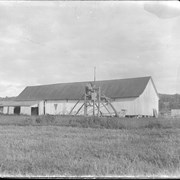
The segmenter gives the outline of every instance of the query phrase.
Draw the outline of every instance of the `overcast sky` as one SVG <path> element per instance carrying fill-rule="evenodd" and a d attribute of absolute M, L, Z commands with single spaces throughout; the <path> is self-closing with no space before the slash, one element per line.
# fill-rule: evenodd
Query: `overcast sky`
<path fill-rule="evenodd" d="M 97 1 L 93 2 L 89 1 L 72 2 L 60 1 L 48 2 L 50 1 L 38 2 L 29 1 L 25 2 L 0 2 L 0 97 L 11 96 L 17 96 L 26 86 L 58 83 L 65 82 L 72 82 L 93 80 L 93 69 L 96 65 L 96 80 L 116 79 L 147 76 L 152 76 L 159 93 L 173 94 L 174 93 L 180 93 L 180 3 L 175 1 L 173 2 L 137 2 Z"/>

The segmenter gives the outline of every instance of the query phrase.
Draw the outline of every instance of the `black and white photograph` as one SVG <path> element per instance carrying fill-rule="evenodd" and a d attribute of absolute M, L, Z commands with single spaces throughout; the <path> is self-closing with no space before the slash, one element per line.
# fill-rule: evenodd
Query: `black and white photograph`
<path fill-rule="evenodd" d="M 180 178 L 180 1 L 85 1 L 42 1 L 30 0 L 28 1 L 0 1 L 0 177 L 17 178 L 134 178 Z"/>

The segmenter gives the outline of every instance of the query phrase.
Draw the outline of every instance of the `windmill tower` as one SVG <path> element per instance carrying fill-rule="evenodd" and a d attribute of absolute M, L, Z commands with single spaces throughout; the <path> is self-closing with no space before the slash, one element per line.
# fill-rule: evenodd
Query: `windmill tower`
<path fill-rule="evenodd" d="M 86 84 L 82 98 L 84 98 L 84 102 L 77 111 L 75 115 L 77 115 L 82 109 L 84 106 L 84 116 L 88 116 L 90 111 L 92 111 L 92 115 L 95 116 L 103 116 L 103 114 L 101 111 L 102 106 L 108 113 L 109 115 L 113 114 L 109 111 L 108 107 L 111 107 L 116 117 L 120 117 L 119 116 L 116 110 L 112 104 L 111 101 L 111 99 L 107 97 L 101 92 L 101 88 L 100 87 L 96 87 L 96 68 L 94 68 L 94 82 L 90 82 Z M 78 104 L 81 100 L 78 100 L 74 106 L 71 110 L 69 114 L 70 115 L 71 115 L 73 111 Z"/>
<path fill-rule="evenodd" d="M 115 114 L 115 116 L 119 116 L 116 110 L 112 104 L 111 104 L 110 100 L 111 99 L 102 94 L 101 89 L 100 87 L 96 87 L 96 69 L 94 66 L 94 81 L 93 83 L 89 83 L 85 86 L 84 101 L 84 116 L 86 116 L 88 115 L 87 110 L 89 106 L 92 106 L 93 110 L 93 116 L 98 116 L 102 115 L 101 110 L 100 111 L 102 105 L 107 110 L 110 114 L 110 112 L 104 103 L 104 102 L 108 105 L 110 105 L 113 110 Z M 97 109 L 96 111 L 94 110 Z"/>

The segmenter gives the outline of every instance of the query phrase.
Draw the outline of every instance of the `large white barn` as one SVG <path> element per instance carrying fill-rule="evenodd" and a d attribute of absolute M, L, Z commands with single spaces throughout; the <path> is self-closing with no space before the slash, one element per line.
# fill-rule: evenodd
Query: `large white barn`
<path fill-rule="evenodd" d="M 84 109 L 80 107 L 82 107 L 84 102 L 83 95 L 85 91 L 85 87 L 88 82 L 76 82 L 72 83 L 63 83 L 47 85 L 33 86 L 29 86 L 25 88 L 13 102 L 1 102 L 0 105 L 1 112 L 5 114 L 16 114 L 39 115 L 47 114 L 58 115 L 66 115 L 71 112 L 72 115 L 79 114 L 84 114 Z M 119 115 L 134 116 L 142 115 L 143 116 L 156 116 L 159 111 L 159 97 L 154 83 L 151 77 L 137 77 L 139 78 L 118 79 L 112 80 L 96 81 L 96 86 L 101 88 L 101 92 L 111 99 L 111 103 L 114 107 Z M 107 105 L 100 108 L 101 115 L 109 115 L 113 116 L 114 112 L 111 106 Z M 92 115 L 92 109 L 89 108 L 88 115 Z"/>

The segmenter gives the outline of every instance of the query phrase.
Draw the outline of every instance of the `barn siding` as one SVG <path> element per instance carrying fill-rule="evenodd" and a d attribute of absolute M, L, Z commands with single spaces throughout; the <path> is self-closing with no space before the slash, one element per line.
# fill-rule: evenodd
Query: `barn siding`
<path fill-rule="evenodd" d="M 8 112 L 8 107 L 4 106 L 3 109 L 3 114 L 7 114 Z"/>
<path fill-rule="evenodd" d="M 9 106 L 11 107 L 5 106 L 3 108 L 3 114 L 14 114 L 14 107 Z"/>
<path fill-rule="evenodd" d="M 38 105 L 39 109 L 39 115 L 43 115 L 44 113 L 44 101 L 40 101 Z"/>
<path fill-rule="evenodd" d="M 31 107 L 26 107 L 28 106 L 24 107 L 26 106 L 22 106 L 21 105 L 20 114 L 31 115 Z"/>
<path fill-rule="evenodd" d="M 138 102 L 139 104 L 138 98 L 124 98 L 122 99 L 117 99 L 113 102 L 112 103 L 115 108 L 120 116 L 123 112 L 123 110 L 126 110 L 125 114 L 128 115 L 138 115 Z"/>
<path fill-rule="evenodd" d="M 69 114 L 72 108 L 73 108 L 77 101 L 72 101 L 71 99 L 71 101 L 55 100 L 53 101 L 46 101 L 46 114 L 65 115 Z M 83 103 L 83 101 L 79 102 L 73 111 L 72 114 L 75 114 L 82 105 Z M 80 113 L 78 114 L 83 114 L 84 112 L 84 110 L 83 112 L 84 108 L 82 108 Z M 41 105 L 42 107 L 42 104 Z"/>
<path fill-rule="evenodd" d="M 158 114 L 159 110 L 159 98 L 157 94 L 153 85 L 152 80 L 149 80 L 149 81 L 143 93 L 140 95 L 139 100 L 140 100 L 139 107 L 140 112 L 139 113 L 143 115 L 153 116 L 153 110 L 154 108 L 157 112 Z"/>
<path fill-rule="evenodd" d="M 9 114 L 14 114 L 14 107 L 9 107 Z"/>

